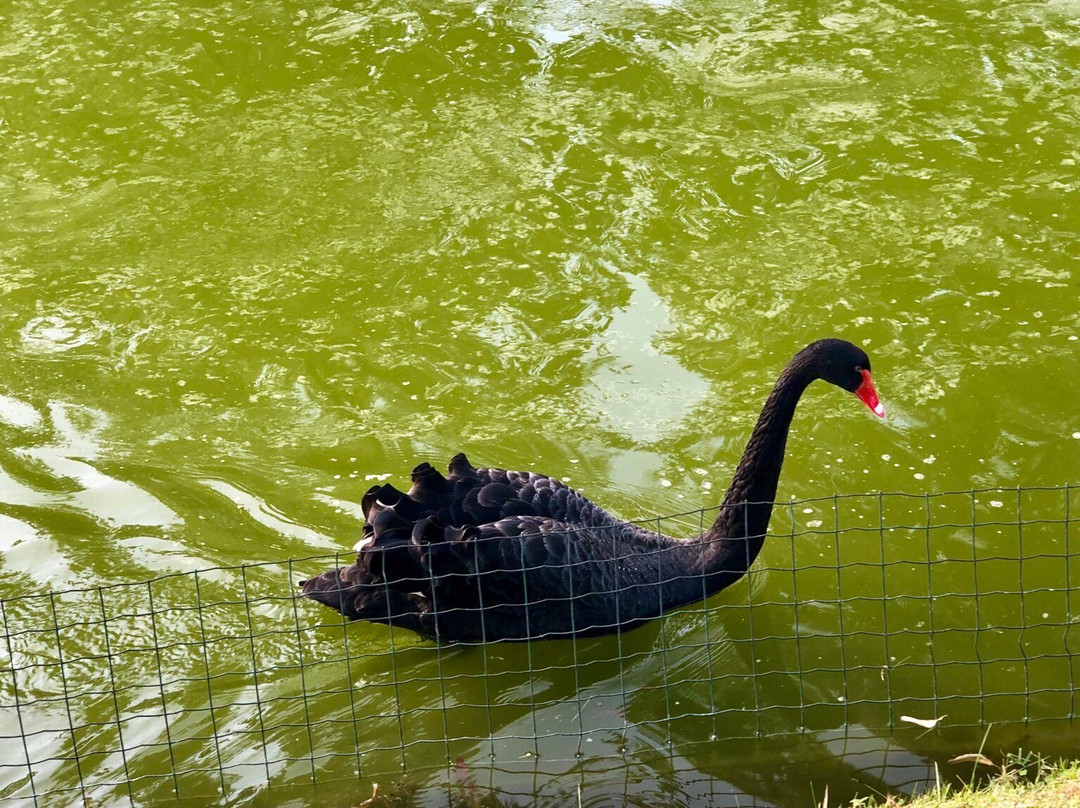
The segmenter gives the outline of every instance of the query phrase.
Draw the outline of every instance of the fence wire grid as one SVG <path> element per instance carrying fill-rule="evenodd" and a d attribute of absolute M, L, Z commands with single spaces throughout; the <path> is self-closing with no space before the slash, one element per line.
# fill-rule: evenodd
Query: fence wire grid
<path fill-rule="evenodd" d="M 883 493 L 777 503 L 764 550 L 748 577 L 726 591 L 628 632 L 602 637 L 490 644 L 437 645 L 400 629 L 351 622 L 297 595 L 297 581 L 356 559 L 349 553 L 172 574 L 134 583 L 22 594 L 0 600 L 0 805 L 145 804 L 183 799 L 235 802 L 276 784 L 325 783 L 484 761 L 490 765 L 644 759 L 658 750 L 708 774 L 710 755 L 729 756 L 737 747 L 809 737 L 828 742 L 870 737 L 892 743 L 918 718 L 952 730 L 1075 719 L 1080 631 L 1073 584 L 1080 579 L 1080 557 L 1074 545 L 1080 511 L 1080 486 L 914 495 Z M 715 508 L 653 520 L 651 526 L 668 535 L 689 535 L 715 518 Z"/>

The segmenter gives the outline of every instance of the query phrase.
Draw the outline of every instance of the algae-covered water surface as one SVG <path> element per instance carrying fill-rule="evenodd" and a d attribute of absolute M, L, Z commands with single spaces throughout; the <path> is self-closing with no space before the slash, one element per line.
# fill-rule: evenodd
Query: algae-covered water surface
<path fill-rule="evenodd" d="M 1074 730 L 1044 722 L 1073 715 L 1076 552 L 1080 473 L 1080 6 L 1075 2 L 452 2 L 9 0 L 0 9 L 0 580 L 7 640 L 0 689 L 0 803 L 37 805 L 215 799 L 269 805 L 352 805 L 404 769 L 421 802 L 437 804 L 494 789 L 509 803 L 805 805 L 829 783 L 832 795 L 915 786 L 952 754 L 987 744 L 1076 752 Z M 350 625 L 293 594 L 295 582 L 347 557 L 361 530 L 360 497 L 375 481 L 404 484 L 413 465 L 466 452 L 473 462 L 556 475 L 623 518 L 648 519 L 718 505 L 772 381 L 797 349 L 822 336 L 841 336 L 866 348 L 888 416 L 882 424 L 852 397 L 819 383 L 802 400 L 787 448 L 773 535 L 748 580 L 711 600 L 621 637 L 481 647 L 438 646 L 381 626 Z M 670 526 L 690 535 L 698 514 Z"/>

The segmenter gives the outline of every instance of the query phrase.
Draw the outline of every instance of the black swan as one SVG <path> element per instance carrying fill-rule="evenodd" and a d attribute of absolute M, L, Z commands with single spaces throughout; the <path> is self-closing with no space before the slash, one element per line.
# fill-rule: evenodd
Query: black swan
<path fill-rule="evenodd" d="M 714 524 L 696 538 L 675 539 L 617 519 L 560 481 L 537 473 L 473 467 L 462 453 L 450 460 L 448 478 L 425 462 L 413 469 L 411 489 L 405 494 L 389 485 L 373 486 L 361 500 L 366 523 L 356 563 L 299 582 L 303 595 L 341 612 L 345 617 L 405 627 L 435 640 L 480 642 L 598 635 L 626 630 L 654 619 L 667 610 L 703 599 L 743 577 L 762 547 L 778 483 L 790 423 L 805 387 L 820 378 L 854 393 L 879 417 L 885 416 L 871 378 L 867 353 L 846 341 L 825 338 L 799 351 L 781 374 L 763 408 Z"/>

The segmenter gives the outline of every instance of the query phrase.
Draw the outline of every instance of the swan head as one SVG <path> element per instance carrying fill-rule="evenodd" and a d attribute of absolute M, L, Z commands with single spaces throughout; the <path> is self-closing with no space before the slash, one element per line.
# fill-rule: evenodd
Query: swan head
<path fill-rule="evenodd" d="M 854 394 L 879 418 L 884 418 L 885 413 L 884 408 L 879 399 L 871 375 L 871 366 L 869 357 L 861 348 L 847 341 L 838 339 L 826 339 L 814 343 L 805 350 L 813 354 L 819 377 Z"/>

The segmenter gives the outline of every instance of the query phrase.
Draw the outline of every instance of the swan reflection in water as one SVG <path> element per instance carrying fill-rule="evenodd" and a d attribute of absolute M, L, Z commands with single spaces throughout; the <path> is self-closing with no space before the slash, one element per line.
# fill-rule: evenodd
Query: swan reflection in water
<path fill-rule="evenodd" d="M 590 636 L 621 632 L 657 618 L 667 610 L 706 598 L 742 578 L 761 550 L 772 511 L 789 429 L 799 399 L 811 382 L 820 378 L 855 394 L 879 417 L 885 416 L 871 377 L 869 357 L 859 347 L 840 339 L 824 339 L 798 352 L 781 374 L 763 408 L 714 524 L 694 539 L 671 538 L 617 519 L 560 481 L 542 474 L 473 467 L 462 453 L 451 459 L 447 478 L 425 462 L 413 470 L 411 490 L 404 493 L 389 485 L 374 486 L 361 501 L 366 523 L 356 562 L 300 582 L 303 594 L 353 619 L 393 624 L 437 640 L 475 642 Z"/>

